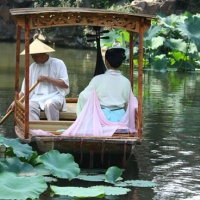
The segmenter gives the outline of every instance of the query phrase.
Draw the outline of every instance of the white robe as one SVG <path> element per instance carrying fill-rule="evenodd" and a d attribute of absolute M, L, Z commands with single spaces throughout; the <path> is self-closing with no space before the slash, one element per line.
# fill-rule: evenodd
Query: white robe
<path fill-rule="evenodd" d="M 126 109 L 128 104 L 130 92 L 132 91 L 130 81 L 124 76 L 123 76 L 119 70 L 108 70 L 104 73 L 106 74 L 99 75 L 94 77 L 89 84 L 79 95 L 77 106 L 77 115 L 79 115 L 87 101 L 93 89 L 95 89 L 99 102 L 102 107 L 106 107 L 112 109 L 117 109 L 124 108 Z"/>
<path fill-rule="evenodd" d="M 57 79 L 64 80 L 65 84 L 69 86 L 69 82 L 67 70 L 66 66 L 62 60 L 55 58 L 53 58 L 49 57 L 48 61 L 47 61 L 43 64 L 32 63 L 30 66 L 29 75 L 30 73 L 29 82 L 29 88 L 30 88 L 36 83 L 39 76 L 48 76 Z M 65 96 L 70 93 L 69 92 L 69 88 L 61 88 L 49 83 L 44 81 L 45 82 L 40 82 L 36 87 L 29 95 L 29 97 L 30 101 L 34 101 L 39 103 L 41 109 L 44 110 L 44 104 L 46 100 L 52 98 L 57 100 L 61 103 L 63 112 L 64 111 L 66 111 L 66 103 Z M 21 91 L 21 92 L 25 93 L 25 81 L 24 79 L 22 84 Z"/>

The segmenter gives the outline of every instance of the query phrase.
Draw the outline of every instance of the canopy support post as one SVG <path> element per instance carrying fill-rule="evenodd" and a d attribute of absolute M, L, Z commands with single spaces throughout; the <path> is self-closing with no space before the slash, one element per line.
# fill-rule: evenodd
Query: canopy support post
<path fill-rule="evenodd" d="M 142 18 L 140 19 L 139 28 L 139 52 L 138 69 L 138 137 L 141 138 L 142 138 L 142 98 L 143 80 L 143 45 L 144 29 L 144 18 Z"/>
<path fill-rule="evenodd" d="M 130 39 L 130 44 L 129 51 L 130 49 L 129 63 L 130 69 L 129 73 L 129 77 L 131 84 L 132 90 L 133 92 L 134 84 L 134 79 L 133 75 L 134 71 L 133 58 L 133 52 L 134 54 L 133 49 L 133 33 L 131 32 L 129 32 L 130 36 L 129 35 Z"/>
<path fill-rule="evenodd" d="M 19 100 L 19 77 L 20 69 L 19 71 L 20 61 L 20 46 L 21 32 L 21 28 L 18 24 L 17 27 L 17 31 L 16 46 L 16 66 L 15 81 L 15 100 Z M 16 125 L 16 121 L 14 121 L 15 126 Z"/>
<path fill-rule="evenodd" d="M 25 112 L 24 121 L 25 125 L 24 136 L 26 140 L 28 138 L 29 126 L 29 61 L 29 52 L 30 36 L 30 31 L 29 22 L 29 18 L 27 15 L 25 18 Z"/>

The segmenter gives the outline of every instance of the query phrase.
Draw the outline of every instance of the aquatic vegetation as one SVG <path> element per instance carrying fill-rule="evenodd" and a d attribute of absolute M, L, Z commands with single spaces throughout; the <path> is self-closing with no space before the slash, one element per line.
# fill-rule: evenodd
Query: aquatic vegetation
<path fill-rule="evenodd" d="M 39 198 L 39 195 L 47 189 L 47 185 L 43 177 L 39 175 L 27 177 L 28 176 L 18 176 L 17 174 L 10 172 L 2 172 L 4 173 L 0 173 L 0 186 L 1 184 L 0 191 L 0 199 L 28 199 L 26 198 L 34 199 Z"/>
<path fill-rule="evenodd" d="M 139 187 L 154 187 L 157 185 L 149 181 L 133 180 L 124 181 L 121 177 L 123 170 L 115 166 L 113 166 L 103 171 L 98 171 L 91 173 L 89 170 L 85 172 L 81 173 L 79 166 L 74 160 L 73 154 L 65 153 L 61 153 L 56 150 L 52 150 L 39 156 L 37 152 L 33 151 L 32 147 L 26 144 L 22 144 L 18 139 L 13 139 L 5 138 L 0 134 L 0 152 L 2 156 L 0 159 L 0 199 L 38 199 L 42 193 L 46 191 L 49 187 L 52 195 L 58 195 L 70 197 L 81 198 L 96 197 L 100 198 L 112 195 L 123 195 L 131 191 L 130 186 Z M 84 181 L 89 181 L 94 184 L 99 182 L 97 185 L 89 187 L 84 187 L 62 186 L 52 185 L 53 182 L 57 183 L 58 179 L 70 180 L 77 179 Z M 104 185 L 99 185 L 100 181 Z"/>
<path fill-rule="evenodd" d="M 119 177 L 121 177 L 122 173 L 122 170 L 117 167 L 113 166 L 114 167 L 110 167 L 107 171 L 105 175 L 106 179 L 107 182 L 115 184 Z"/>
<path fill-rule="evenodd" d="M 157 71 L 166 71 L 170 68 L 174 68 L 178 71 L 192 71 L 199 67 L 200 49 L 200 14 L 193 15 L 188 12 L 184 12 L 186 13 L 178 15 L 173 14 L 169 16 L 165 16 L 163 13 L 157 14 L 156 18 L 151 21 L 151 26 L 146 32 L 144 36 L 144 54 L 143 63 L 144 67 L 149 68 L 155 69 Z M 129 59 L 129 48 L 130 38 L 129 33 L 123 30 L 113 29 L 105 36 L 109 36 L 109 40 L 101 40 L 101 47 L 108 46 L 106 47 L 116 46 L 114 45 L 120 46 L 126 49 L 126 55 Z M 138 66 L 138 50 L 139 40 L 137 35 L 135 33 L 134 38 L 134 50 L 133 48 L 134 56 L 134 64 Z"/>
<path fill-rule="evenodd" d="M 59 187 L 52 185 L 50 187 L 52 191 L 52 195 L 56 194 L 57 195 L 61 195 L 74 197 L 78 198 L 95 197 L 99 197 L 104 196 L 105 192 L 102 188 L 94 188 L 78 187 Z"/>
<path fill-rule="evenodd" d="M 60 154 L 57 150 L 51 150 L 51 151 L 46 153 L 42 155 L 37 158 L 38 163 L 42 163 L 44 167 L 45 168 L 49 170 L 52 175 L 59 178 L 68 179 L 70 180 L 76 177 L 77 177 L 80 172 L 80 169 L 77 163 L 74 162 L 74 157 L 70 154 L 63 154 L 65 153 Z"/>

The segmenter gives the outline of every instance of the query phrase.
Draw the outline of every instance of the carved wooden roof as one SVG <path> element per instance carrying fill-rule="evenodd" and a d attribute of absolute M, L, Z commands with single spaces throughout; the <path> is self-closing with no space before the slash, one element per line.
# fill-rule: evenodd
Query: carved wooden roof
<path fill-rule="evenodd" d="M 25 23 L 28 22 L 30 29 L 45 28 L 49 27 L 64 26 L 98 26 L 118 28 L 125 29 L 132 32 L 139 32 L 139 28 L 141 20 L 145 30 L 149 28 L 151 24 L 151 19 L 156 17 L 151 15 L 137 14 L 125 13 L 102 9 L 75 8 L 59 7 L 42 7 L 38 8 L 19 8 L 11 9 L 10 12 L 14 19 L 16 24 L 20 26 L 25 30 Z"/>

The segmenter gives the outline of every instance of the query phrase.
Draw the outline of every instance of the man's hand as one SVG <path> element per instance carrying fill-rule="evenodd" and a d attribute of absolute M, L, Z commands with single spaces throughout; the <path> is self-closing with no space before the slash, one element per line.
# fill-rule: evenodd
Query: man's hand
<path fill-rule="evenodd" d="M 39 76 L 38 79 L 39 82 L 43 82 L 46 81 L 58 87 L 63 88 L 68 88 L 68 84 L 67 86 L 64 81 L 60 79 L 55 79 L 48 76 Z"/>
<path fill-rule="evenodd" d="M 47 76 L 39 76 L 38 79 L 39 82 L 47 81 Z"/>

